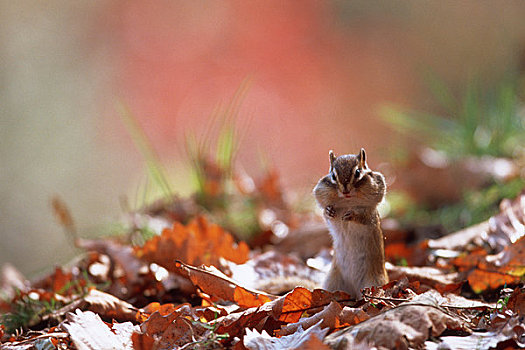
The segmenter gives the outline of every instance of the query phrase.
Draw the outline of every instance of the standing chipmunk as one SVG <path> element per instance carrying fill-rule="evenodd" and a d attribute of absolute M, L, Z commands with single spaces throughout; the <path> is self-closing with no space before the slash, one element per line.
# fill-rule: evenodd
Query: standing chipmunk
<path fill-rule="evenodd" d="M 366 153 L 362 147 L 358 155 L 343 155 L 336 158 L 333 151 L 329 151 L 330 163 L 330 170 L 329 174 L 320 179 L 313 191 L 314 196 L 318 204 L 324 211 L 324 216 L 333 240 L 334 252 L 331 268 L 324 283 L 323 288 L 330 291 L 342 290 L 357 298 L 361 296 L 361 289 L 373 286 L 381 286 L 389 282 L 385 267 L 383 235 L 380 225 L 380 220 L 377 207 L 385 196 L 386 186 L 384 177 L 381 173 L 370 170 L 366 162 Z"/>

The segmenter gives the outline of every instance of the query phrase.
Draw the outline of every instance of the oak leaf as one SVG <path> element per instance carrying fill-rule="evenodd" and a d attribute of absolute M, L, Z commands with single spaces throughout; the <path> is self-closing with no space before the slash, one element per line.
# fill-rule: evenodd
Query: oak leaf
<path fill-rule="evenodd" d="M 66 321 L 61 324 L 61 327 L 65 329 L 69 334 L 77 349 L 81 350 L 100 349 L 132 349 L 131 334 L 138 330 L 138 326 L 132 325 L 130 321 L 120 324 L 114 324 L 110 327 L 100 319 L 98 315 L 90 311 L 83 312 L 77 309 L 75 313 L 68 313 Z"/>
<path fill-rule="evenodd" d="M 450 314 L 439 305 L 438 301 L 440 297 L 436 296 L 436 292 L 431 291 L 423 294 L 413 299 L 356 325 L 336 332 L 325 338 L 325 342 L 333 348 L 338 348 L 344 344 L 349 348 L 363 346 L 374 346 L 381 349 L 392 349 L 421 348 L 425 341 L 432 336 L 438 336 L 448 329 L 468 331 L 468 329 L 463 320 L 458 316 Z"/>
<path fill-rule="evenodd" d="M 200 265 L 202 264 L 220 266 L 220 257 L 239 264 L 243 263 L 248 260 L 249 248 L 245 242 L 235 243 L 232 235 L 224 230 L 218 225 L 210 223 L 203 217 L 198 217 L 185 226 L 180 223 L 175 222 L 171 228 L 163 229 L 161 236 L 155 236 L 142 247 L 135 248 L 135 254 L 142 259 L 148 262 L 152 262 L 162 266 L 170 271 L 177 272 L 178 270 L 174 260 L 180 260 L 192 265 Z"/>
<path fill-rule="evenodd" d="M 188 265 L 181 262 L 176 262 L 176 268 L 178 269 L 191 280 L 193 284 L 197 286 L 204 292 L 214 297 L 225 300 L 232 301 L 243 307 L 252 307 L 261 305 L 277 298 L 277 296 L 258 291 L 253 290 L 243 287 L 213 267 L 206 267 L 200 268 Z"/>
<path fill-rule="evenodd" d="M 254 330 L 247 329 L 243 341 L 245 347 L 250 350 L 269 350 L 292 349 L 329 349 L 320 340 L 324 338 L 329 329 L 322 329 L 321 320 L 319 322 L 306 330 L 304 330 L 299 326 L 296 332 L 279 338 L 271 337 L 267 332 L 263 331 L 260 333 Z M 319 341 L 310 343 L 315 338 Z"/>

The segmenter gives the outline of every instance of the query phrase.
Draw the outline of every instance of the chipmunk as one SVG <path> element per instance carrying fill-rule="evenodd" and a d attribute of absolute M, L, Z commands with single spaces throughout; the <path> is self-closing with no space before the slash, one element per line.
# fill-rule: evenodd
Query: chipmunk
<path fill-rule="evenodd" d="M 330 162 L 330 169 L 329 174 L 321 178 L 315 187 L 313 193 L 318 205 L 324 210 L 324 216 L 333 240 L 334 252 L 331 268 L 323 284 L 323 288 L 330 291 L 341 290 L 356 298 L 361 298 L 361 289 L 373 286 L 382 286 L 388 282 L 388 278 L 385 268 L 384 247 L 383 238 L 377 206 L 384 198 L 386 190 L 385 178 L 381 173 L 372 171 L 367 165 L 365 149 L 361 148 L 360 153 L 356 155 L 349 154 L 336 157 L 332 151 L 329 152 Z"/>

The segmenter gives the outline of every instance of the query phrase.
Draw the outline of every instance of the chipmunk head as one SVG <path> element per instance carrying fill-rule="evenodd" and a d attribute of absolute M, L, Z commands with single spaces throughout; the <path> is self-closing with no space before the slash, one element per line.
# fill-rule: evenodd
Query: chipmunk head
<path fill-rule="evenodd" d="M 367 173 L 371 172 L 366 162 L 366 153 L 363 147 L 358 154 L 354 155 L 352 154 L 336 157 L 331 149 L 329 152 L 330 166 L 329 181 L 337 187 L 340 197 L 344 197 L 348 198 L 352 196 L 351 190 L 359 187 L 359 183 Z"/>

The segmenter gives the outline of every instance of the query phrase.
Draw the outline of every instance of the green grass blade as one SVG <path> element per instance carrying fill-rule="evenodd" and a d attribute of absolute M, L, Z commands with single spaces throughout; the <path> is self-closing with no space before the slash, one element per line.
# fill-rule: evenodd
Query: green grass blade
<path fill-rule="evenodd" d="M 150 175 L 153 181 L 161 190 L 166 200 L 171 200 L 173 192 L 165 174 L 163 167 L 157 155 L 143 130 L 136 119 L 126 106 L 122 103 L 120 103 L 116 106 L 122 121 L 125 126 L 135 145 L 144 158 Z"/>

